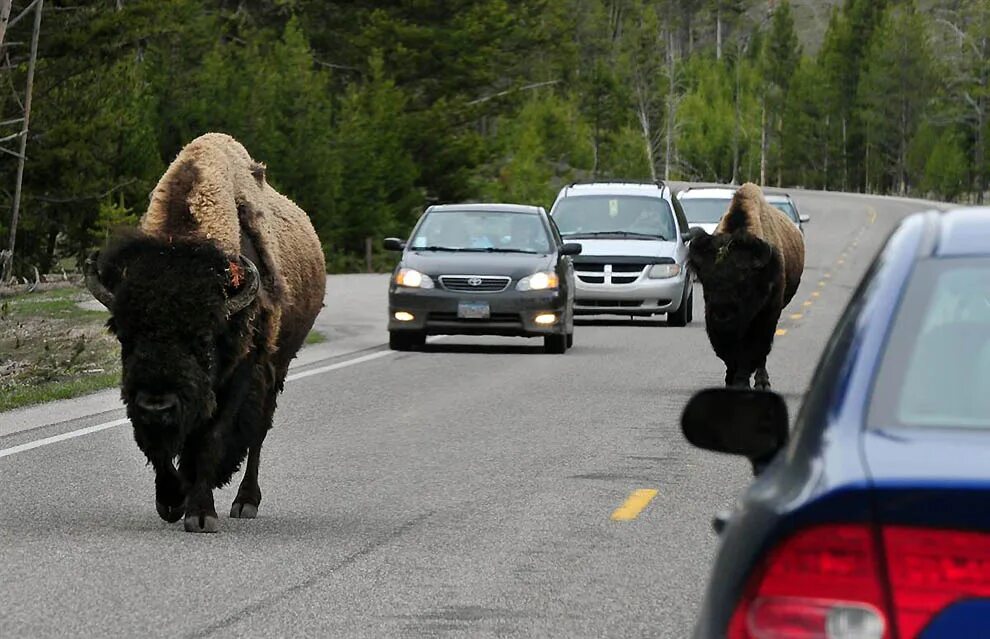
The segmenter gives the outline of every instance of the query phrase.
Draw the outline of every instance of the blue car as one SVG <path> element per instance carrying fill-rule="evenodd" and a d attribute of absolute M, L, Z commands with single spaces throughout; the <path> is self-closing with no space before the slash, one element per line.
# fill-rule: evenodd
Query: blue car
<path fill-rule="evenodd" d="M 726 388 L 701 391 L 691 399 L 682 416 L 683 434 L 697 447 L 749 457 L 757 477 L 732 514 L 714 522 L 722 537 L 695 634 L 696 638 L 765 639 L 929 639 L 990 637 L 990 209 L 964 209 L 946 213 L 921 213 L 905 219 L 893 233 L 857 288 L 827 345 L 793 430 L 788 429 L 787 408 L 781 396 L 768 392 Z"/>

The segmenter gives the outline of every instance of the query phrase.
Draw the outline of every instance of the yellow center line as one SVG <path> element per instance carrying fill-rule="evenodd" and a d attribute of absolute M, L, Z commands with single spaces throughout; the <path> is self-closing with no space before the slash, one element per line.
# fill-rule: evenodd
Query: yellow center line
<path fill-rule="evenodd" d="M 790 319 L 795 320 L 799 320 L 803 318 L 803 314 L 800 313 L 790 314 Z"/>
<path fill-rule="evenodd" d="M 643 510 L 658 493 L 657 489 L 639 489 L 632 492 L 632 493 L 621 506 L 612 513 L 611 518 L 614 521 L 630 521 L 636 519 Z"/>
<path fill-rule="evenodd" d="M 826 279 L 830 279 L 832 277 L 831 273 L 826 273 L 822 276 Z"/>
<path fill-rule="evenodd" d="M 808 307 L 812 306 L 813 302 L 810 300 L 803 302 L 803 306 Z"/>
<path fill-rule="evenodd" d="M 818 291 L 813 291 L 811 294 L 811 296 L 816 298 L 820 296 L 820 292 Z"/>
<path fill-rule="evenodd" d="M 822 280 L 818 282 L 818 286 L 821 287 L 825 287 L 826 285 L 826 281 L 824 280 Z"/>
<path fill-rule="evenodd" d="M 788 330 L 786 329 L 777 329 L 775 333 L 776 336 L 783 336 L 787 334 Z"/>
<path fill-rule="evenodd" d="M 845 263 L 845 261 L 844 259 L 840 259 L 835 262 L 839 265 L 841 265 Z"/>

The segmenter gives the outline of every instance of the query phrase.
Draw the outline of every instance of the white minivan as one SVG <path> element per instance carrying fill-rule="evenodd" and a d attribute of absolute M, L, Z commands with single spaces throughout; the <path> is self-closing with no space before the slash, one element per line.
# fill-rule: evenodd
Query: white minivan
<path fill-rule="evenodd" d="M 595 182 L 570 184 L 559 192 L 550 213 L 564 241 L 581 244 L 582 252 L 573 259 L 576 277 L 574 312 L 581 315 L 601 314 L 631 316 L 666 315 L 669 326 L 684 326 L 692 321 L 693 293 L 693 276 L 687 267 L 687 245 L 694 235 L 680 206 L 665 183 Z"/>

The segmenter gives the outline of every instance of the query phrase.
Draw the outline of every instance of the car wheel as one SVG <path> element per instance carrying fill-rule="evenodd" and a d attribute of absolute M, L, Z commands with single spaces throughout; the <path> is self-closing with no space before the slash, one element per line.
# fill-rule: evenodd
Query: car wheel
<path fill-rule="evenodd" d="M 544 337 L 544 349 L 547 354 L 565 354 L 567 347 L 567 336 L 563 334 L 552 334 Z"/>
<path fill-rule="evenodd" d="M 574 337 L 573 331 L 572 333 L 567 334 L 566 339 L 566 346 L 568 349 L 573 347 Z"/>
<path fill-rule="evenodd" d="M 680 306 L 677 311 L 667 314 L 667 323 L 669 326 L 680 327 L 686 326 L 691 320 L 693 300 L 693 288 L 691 288 L 684 297 Z"/>
<path fill-rule="evenodd" d="M 689 296 L 686 302 L 687 308 L 687 323 L 690 324 L 693 320 L 693 285 L 692 283 L 690 290 Z"/>
<path fill-rule="evenodd" d="M 389 345 L 391 350 L 402 351 L 408 351 L 421 346 L 425 345 L 425 334 L 419 332 L 403 331 L 389 331 Z"/>

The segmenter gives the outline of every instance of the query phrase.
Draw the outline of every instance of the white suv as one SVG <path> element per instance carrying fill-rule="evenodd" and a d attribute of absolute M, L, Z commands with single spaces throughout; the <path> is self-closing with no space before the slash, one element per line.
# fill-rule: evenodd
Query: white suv
<path fill-rule="evenodd" d="M 590 315 L 601 314 L 635 316 L 666 314 L 669 325 L 684 326 L 692 321 L 693 293 L 693 277 L 687 267 L 687 244 L 694 235 L 678 202 L 673 198 L 670 188 L 662 183 L 597 182 L 568 185 L 560 191 L 550 213 L 564 241 L 582 244 L 581 254 L 575 257 L 575 314 Z"/>
<path fill-rule="evenodd" d="M 714 233 L 718 223 L 726 211 L 736 191 L 736 187 L 693 187 L 680 191 L 676 196 L 676 200 L 681 204 L 690 225 L 699 227 L 709 234 Z M 803 224 L 810 222 L 810 217 L 799 213 L 792 198 L 786 194 L 765 193 L 766 201 L 787 215 L 803 234 Z"/>

